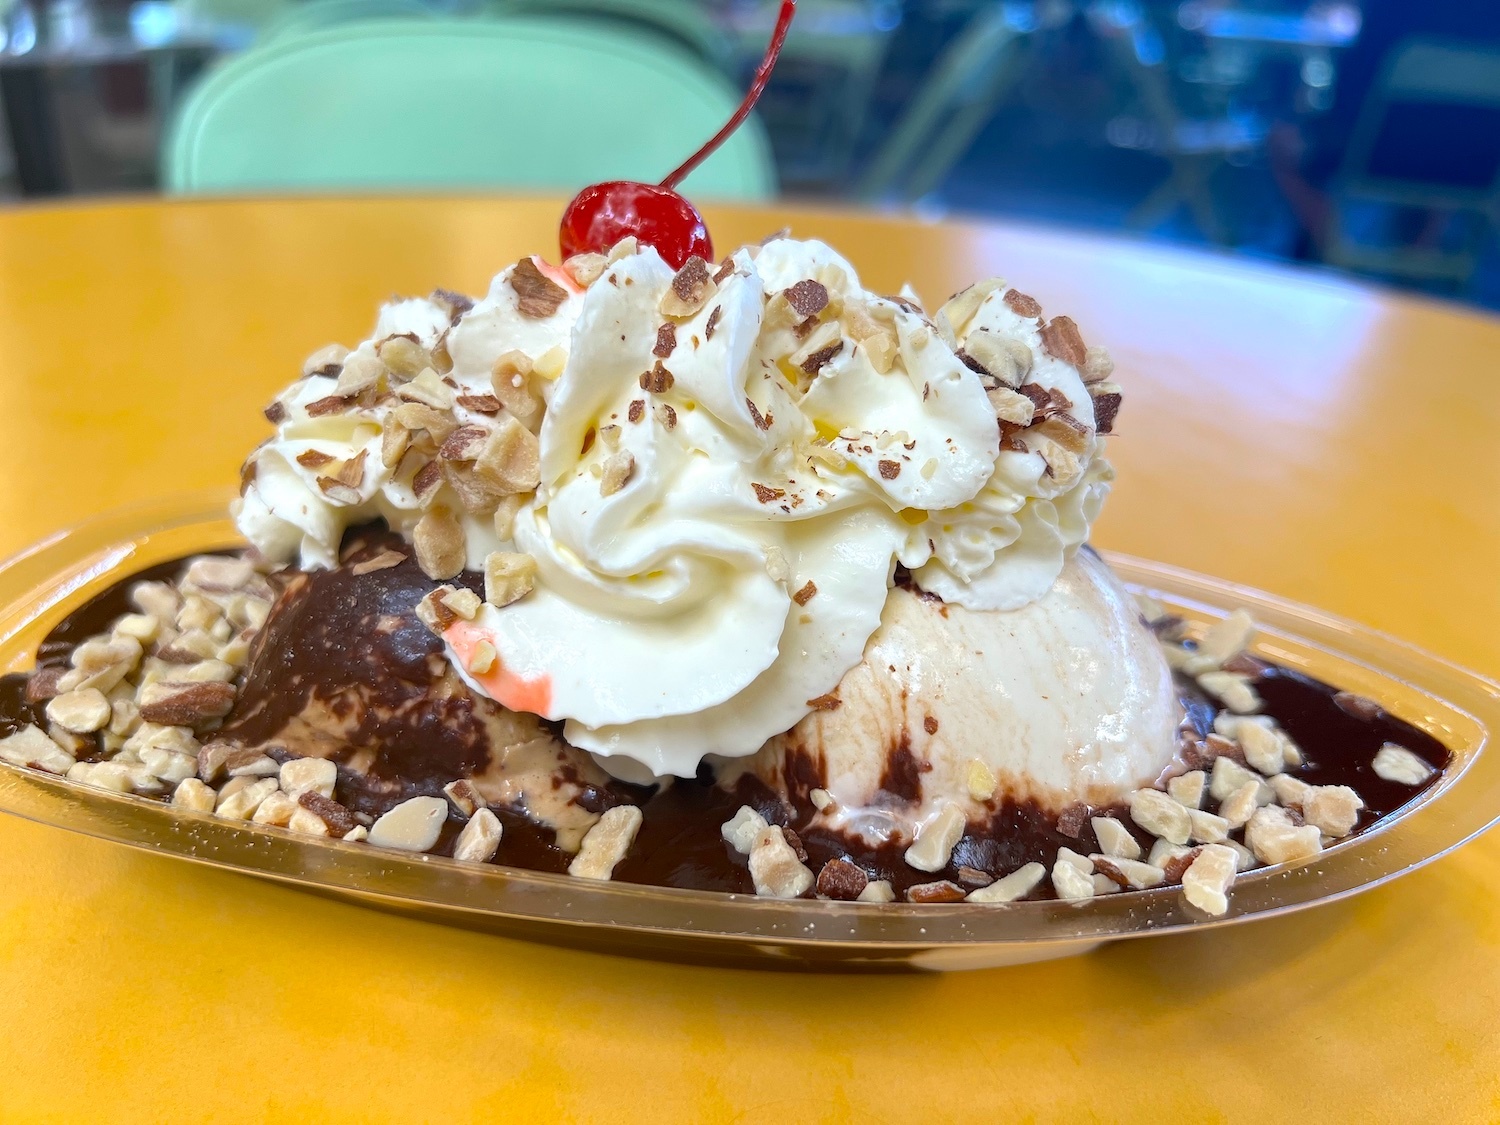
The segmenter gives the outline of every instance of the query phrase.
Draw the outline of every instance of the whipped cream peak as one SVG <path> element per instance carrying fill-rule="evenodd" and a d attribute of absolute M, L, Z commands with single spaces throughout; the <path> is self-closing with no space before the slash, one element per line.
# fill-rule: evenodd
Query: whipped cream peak
<path fill-rule="evenodd" d="M 501 273 L 471 308 L 448 297 L 395 302 L 382 310 L 376 334 L 337 364 L 312 372 L 272 404 L 277 436 L 252 456 L 236 514 L 242 531 L 269 557 L 331 566 L 345 527 L 379 517 L 404 534 L 434 581 L 504 554 L 534 559 L 534 582 L 516 600 L 496 599 L 446 631 L 450 658 L 471 686 L 510 707 L 564 722 L 564 737 L 622 776 L 693 775 L 704 756 L 744 757 L 815 709 L 839 706 L 835 691 L 879 625 L 896 563 L 911 568 L 922 587 L 974 610 L 1018 608 L 1044 596 L 1088 530 L 1112 479 L 1099 436 L 1119 402 L 1103 356 L 1084 348 L 1070 320 L 1043 321 L 1033 301 L 993 280 L 955 296 L 930 320 L 914 302 L 865 291 L 852 265 L 821 242 L 776 238 L 711 266 L 696 259 L 675 272 L 650 248 L 623 247 L 586 270 L 525 259 Z"/>

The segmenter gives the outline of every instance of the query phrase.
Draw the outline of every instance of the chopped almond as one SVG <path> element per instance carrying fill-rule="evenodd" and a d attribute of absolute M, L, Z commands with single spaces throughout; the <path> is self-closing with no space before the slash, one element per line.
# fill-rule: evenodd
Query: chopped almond
<path fill-rule="evenodd" d="M 567 291 L 543 275 L 532 258 L 524 257 L 517 262 L 510 275 L 509 283 L 517 298 L 517 308 L 522 316 L 532 319 L 540 319 L 552 316 L 567 298 Z"/>
<path fill-rule="evenodd" d="M 466 538 L 462 525 L 456 516 L 446 508 L 439 506 L 428 510 L 418 522 L 413 534 L 413 544 L 419 566 L 428 577 L 436 581 L 443 581 L 457 575 L 463 568 L 465 560 Z"/>
<path fill-rule="evenodd" d="M 1059 316 L 1042 326 L 1040 332 L 1043 346 L 1048 353 L 1081 371 L 1087 362 L 1087 349 L 1075 322 L 1067 316 Z"/>
<path fill-rule="evenodd" d="M 485 600 L 496 607 L 503 607 L 511 604 L 530 593 L 534 587 L 537 570 L 536 558 L 528 554 L 513 552 L 493 552 L 485 558 Z"/>
<path fill-rule="evenodd" d="M 660 309 L 663 314 L 680 319 L 695 315 L 716 292 L 717 287 L 708 270 L 707 264 L 701 256 L 693 255 L 674 276 L 670 286 L 661 302 Z"/>

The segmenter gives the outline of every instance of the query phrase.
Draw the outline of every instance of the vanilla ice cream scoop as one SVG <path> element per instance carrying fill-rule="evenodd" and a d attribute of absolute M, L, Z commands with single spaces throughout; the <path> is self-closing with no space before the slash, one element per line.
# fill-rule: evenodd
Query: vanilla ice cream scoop
<path fill-rule="evenodd" d="M 720 782 L 730 786 L 747 770 L 801 806 L 813 788 L 822 789 L 833 801 L 815 813 L 812 825 L 858 837 L 868 845 L 911 840 L 951 804 L 970 822 L 987 821 L 1003 801 L 1038 805 L 1053 816 L 1080 802 L 1098 806 L 1118 803 L 1132 790 L 1154 784 L 1173 761 L 1182 706 L 1157 641 L 1142 621 L 1129 593 L 1096 554 L 1077 552 L 1045 596 L 1015 611 L 973 611 L 901 586 L 893 590 L 861 663 L 845 674 L 827 709 L 815 711 L 749 759 L 722 764 Z"/>

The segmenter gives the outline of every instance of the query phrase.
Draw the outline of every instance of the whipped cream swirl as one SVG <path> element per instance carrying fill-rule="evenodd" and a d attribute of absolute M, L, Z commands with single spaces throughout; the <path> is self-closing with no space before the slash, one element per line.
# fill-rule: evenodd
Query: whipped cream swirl
<path fill-rule="evenodd" d="M 1097 513 L 1113 477 L 1097 437 L 1096 404 L 1117 405 L 1096 354 L 1085 352 L 1070 323 L 1043 322 L 1031 301 L 993 281 L 955 296 L 931 321 L 913 302 L 866 292 L 849 263 L 819 242 L 778 239 L 739 251 L 719 268 L 675 275 L 652 249 L 621 248 L 586 287 L 536 262 L 558 287 L 545 308 L 529 305 L 513 266 L 471 310 L 419 299 L 386 307 L 373 337 L 345 359 L 337 377 L 313 372 L 277 400 L 278 436 L 255 454 L 237 516 L 241 529 L 267 556 L 331 566 L 344 527 L 379 515 L 408 536 L 435 504 L 458 513 L 467 565 L 480 568 L 491 551 L 522 552 L 536 561 L 535 587 L 524 597 L 451 625 L 445 634 L 454 664 L 473 686 L 509 706 L 565 721 L 564 736 L 621 777 L 692 776 L 705 755 L 745 756 L 816 708 L 838 706 L 834 691 L 879 625 L 896 563 L 909 567 L 922 587 L 973 610 L 1016 609 L 1046 594 Z M 419 489 L 421 467 L 389 455 L 390 417 L 403 400 L 380 389 L 332 413 L 326 402 L 403 333 L 427 354 L 447 356 L 453 424 L 487 432 L 498 418 L 472 406 L 496 388 L 502 357 L 525 353 L 546 408 L 522 419 L 536 446 L 535 491 L 487 506 L 445 484 Z M 343 489 L 325 482 L 363 454 L 363 477 Z M 493 646 L 495 660 L 474 661 L 481 643 Z"/>

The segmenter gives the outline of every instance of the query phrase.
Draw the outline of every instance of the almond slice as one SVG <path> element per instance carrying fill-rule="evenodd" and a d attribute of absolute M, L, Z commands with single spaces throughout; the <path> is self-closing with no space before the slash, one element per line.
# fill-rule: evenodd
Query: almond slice
<path fill-rule="evenodd" d="M 517 298 L 517 308 L 521 315 L 529 319 L 542 319 L 552 316 L 566 300 L 568 295 L 566 290 L 543 275 L 531 257 L 524 257 L 517 262 L 510 274 L 509 283 Z"/>
<path fill-rule="evenodd" d="M 400 803 L 377 819 L 370 829 L 368 841 L 374 845 L 415 852 L 426 852 L 436 845 L 448 812 L 448 805 L 445 799 L 432 796 L 418 796 Z"/>

